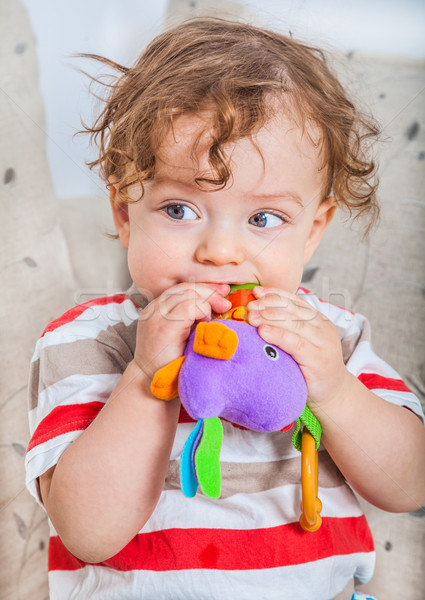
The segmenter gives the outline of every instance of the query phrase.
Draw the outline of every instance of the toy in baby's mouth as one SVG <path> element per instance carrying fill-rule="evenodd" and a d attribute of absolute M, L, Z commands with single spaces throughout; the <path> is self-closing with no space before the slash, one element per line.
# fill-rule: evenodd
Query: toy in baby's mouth
<path fill-rule="evenodd" d="M 260 432 L 288 431 L 296 423 L 291 443 L 302 453 L 301 468 L 302 494 L 300 525 L 305 531 L 316 531 L 321 525 L 321 503 L 318 497 L 318 447 L 320 443 L 321 429 L 319 422 L 307 406 L 307 387 L 299 366 L 290 355 L 263 340 L 255 327 L 248 324 L 246 304 L 254 298 L 251 291 L 257 284 L 233 285 L 227 298 L 233 303 L 230 310 L 209 322 L 199 322 L 188 340 L 184 354 L 156 372 L 151 385 L 152 392 L 158 399 L 169 400 L 178 396 L 187 412 L 197 423 L 187 440 L 180 459 L 180 474 L 182 490 L 187 497 L 194 497 L 199 486 L 205 495 L 212 498 L 219 498 L 221 488 L 220 453 L 223 436 L 222 418 L 245 428 Z"/>

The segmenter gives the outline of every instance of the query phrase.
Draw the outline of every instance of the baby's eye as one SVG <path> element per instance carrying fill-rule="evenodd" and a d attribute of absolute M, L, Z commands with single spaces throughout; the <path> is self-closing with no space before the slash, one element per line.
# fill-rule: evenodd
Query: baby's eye
<path fill-rule="evenodd" d="M 192 209 L 185 205 L 177 204 L 170 204 L 163 209 L 169 217 L 175 220 L 193 220 L 198 218 L 196 214 Z"/>
<path fill-rule="evenodd" d="M 275 227 L 280 225 L 286 221 L 284 217 L 270 212 L 259 212 L 250 217 L 249 224 L 262 228 L 268 228 Z"/>

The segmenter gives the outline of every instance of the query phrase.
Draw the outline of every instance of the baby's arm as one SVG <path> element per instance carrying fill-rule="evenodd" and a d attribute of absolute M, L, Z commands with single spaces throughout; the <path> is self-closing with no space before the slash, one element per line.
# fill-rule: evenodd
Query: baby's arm
<path fill-rule="evenodd" d="M 231 304 L 220 295 L 228 292 L 229 286 L 217 286 L 216 292 L 206 285 L 179 284 L 151 302 L 141 314 L 139 321 L 135 354 L 105 406 L 93 422 L 65 451 L 54 468 L 46 472 L 40 479 L 40 490 L 45 507 L 58 534 L 69 550 L 77 557 L 87 562 L 100 562 L 116 554 L 133 538 L 150 517 L 162 491 L 179 416 L 180 404 L 178 399 L 167 402 L 158 401 L 150 392 L 150 385 L 154 372 L 172 360 L 183 355 L 186 341 L 194 321 L 208 318 L 212 310 L 223 313 Z"/>
<path fill-rule="evenodd" d="M 308 405 L 321 422 L 323 433 L 322 440 L 328 452 L 351 486 L 367 500 L 378 507 L 388 511 L 401 512 L 418 509 L 425 503 L 425 430 L 419 418 L 408 409 L 387 402 L 369 390 L 347 370 L 344 364 L 338 331 L 331 321 L 298 296 L 278 290 L 266 288 L 257 288 L 253 291 L 258 300 L 248 305 L 250 323 L 260 328 L 259 332 L 265 341 L 277 345 L 293 356 L 300 366 L 306 380 L 308 389 Z"/>
<path fill-rule="evenodd" d="M 384 510 L 395 512 L 405 512 L 419 509 L 425 502 L 425 429 L 417 415 L 407 408 L 390 403 L 370 391 L 353 374 L 348 374 L 346 384 L 332 402 L 322 408 L 317 405 L 312 409 L 322 424 L 324 445 L 331 456 L 352 487 L 369 502 Z"/>

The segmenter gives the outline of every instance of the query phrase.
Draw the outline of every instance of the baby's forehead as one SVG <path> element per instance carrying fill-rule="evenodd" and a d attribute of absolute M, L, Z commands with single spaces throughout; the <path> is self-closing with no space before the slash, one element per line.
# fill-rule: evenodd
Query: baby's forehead
<path fill-rule="evenodd" d="M 285 130 L 275 129 L 259 131 L 255 141 L 245 137 L 238 140 L 229 148 L 230 176 L 222 185 L 210 182 L 217 181 L 217 175 L 208 160 L 208 152 L 191 153 L 192 140 L 182 135 L 183 131 L 194 134 L 194 130 L 186 123 L 184 128 L 177 132 L 156 162 L 154 176 L 147 185 L 149 190 L 153 193 L 152 199 L 160 199 L 166 196 L 170 198 L 206 202 L 214 201 L 219 206 L 224 206 L 223 202 L 234 201 L 235 210 L 239 207 L 244 211 L 266 206 L 271 209 L 277 210 L 285 208 L 286 214 L 290 217 L 300 211 L 299 207 L 310 205 L 313 199 L 319 199 L 323 196 L 324 172 L 320 171 L 317 157 L 313 147 L 304 148 L 298 131 L 293 126 Z M 209 148 L 209 141 L 199 140 L 199 148 L 205 150 Z"/>
<path fill-rule="evenodd" d="M 173 176 L 177 179 L 182 179 L 183 182 L 193 180 L 194 172 L 203 171 L 208 168 L 208 157 L 210 148 L 213 142 L 213 132 L 211 120 L 204 114 L 180 115 L 172 124 L 155 154 L 156 163 L 155 178 L 160 179 L 166 175 L 169 177 Z"/>
<path fill-rule="evenodd" d="M 252 164 L 253 169 L 261 165 L 264 170 L 271 169 L 276 162 L 284 162 L 285 158 L 293 160 L 297 158 L 307 163 L 316 164 L 319 170 L 319 159 L 318 140 L 320 136 L 317 127 L 310 123 L 303 127 L 299 125 L 290 117 L 284 114 L 278 114 L 251 134 L 243 136 L 236 133 L 233 140 L 224 144 L 220 149 L 224 159 L 229 161 L 229 165 L 232 171 L 242 164 L 248 162 Z M 211 170 L 211 150 L 215 142 L 215 135 L 213 118 L 208 112 L 178 116 L 170 127 L 156 153 L 155 179 L 160 180 L 165 177 L 180 180 L 184 183 L 191 183 L 200 174 L 206 176 Z"/>

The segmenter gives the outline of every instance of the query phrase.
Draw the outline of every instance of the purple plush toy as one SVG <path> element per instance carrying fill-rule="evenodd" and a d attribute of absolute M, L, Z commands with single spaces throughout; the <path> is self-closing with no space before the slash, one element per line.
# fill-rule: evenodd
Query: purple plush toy
<path fill-rule="evenodd" d="M 196 420 L 219 417 L 255 431 L 264 432 L 279 431 L 295 421 L 303 411 L 307 397 L 307 390 L 304 378 L 297 364 L 291 356 L 276 347 L 266 343 L 260 336 L 256 328 L 243 322 L 228 320 L 216 320 L 209 323 L 200 323 L 189 338 L 185 352 L 185 360 L 180 370 L 178 388 L 180 398 L 189 415 Z M 222 357 L 210 357 L 210 350 L 216 344 L 220 345 Z"/>
<path fill-rule="evenodd" d="M 241 319 L 232 316 L 233 320 L 216 319 L 210 322 L 200 322 L 190 336 L 183 356 L 171 362 L 155 374 L 151 388 L 154 395 L 164 401 L 178 396 L 189 415 L 198 422 L 188 439 L 183 450 L 180 462 L 181 485 L 184 494 L 189 497 L 194 496 L 199 485 L 204 494 L 213 498 L 219 498 L 221 487 L 221 476 L 219 459 L 223 435 L 223 430 L 220 418 L 258 432 L 286 431 L 297 420 L 297 426 L 292 439 L 294 446 L 301 451 L 301 420 L 313 435 L 317 448 L 320 442 L 320 425 L 306 405 L 307 387 L 300 368 L 290 355 L 263 340 L 256 329 Z"/>

